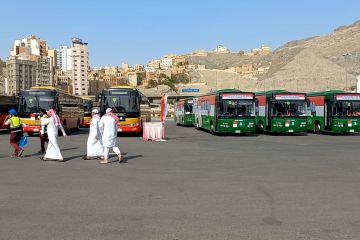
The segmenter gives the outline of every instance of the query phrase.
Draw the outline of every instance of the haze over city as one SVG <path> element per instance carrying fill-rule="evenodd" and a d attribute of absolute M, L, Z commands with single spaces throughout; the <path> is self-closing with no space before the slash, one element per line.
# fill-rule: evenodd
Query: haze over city
<path fill-rule="evenodd" d="M 156 59 L 170 53 L 182 54 L 189 53 L 197 49 L 211 50 L 220 43 L 234 51 L 247 50 L 266 44 L 275 49 L 288 41 L 331 32 L 336 27 L 352 23 L 359 18 L 358 10 L 360 6 L 360 1 L 314 1 L 308 0 L 295 3 L 288 1 L 192 1 L 188 0 L 175 2 L 161 1 L 107 1 L 45 1 L 41 0 L 35 3 L 27 1 L 6 1 L 1 4 L 2 12 L 1 17 L 0 58 L 4 60 L 8 57 L 10 49 L 14 40 L 34 35 L 47 40 L 49 47 L 57 48 L 61 45 L 69 45 L 72 37 L 79 37 L 89 43 L 90 59 L 90 66 L 113 65 L 118 65 L 124 62 L 131 64 L 143 64 L 152 59 Z"/>

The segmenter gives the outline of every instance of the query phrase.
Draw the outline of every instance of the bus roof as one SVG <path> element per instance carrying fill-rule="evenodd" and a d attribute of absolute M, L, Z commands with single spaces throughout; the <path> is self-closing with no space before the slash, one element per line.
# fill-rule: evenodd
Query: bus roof
<path fill-rule="evenodd" d="M 219 90 L 215 90 L 208 93 L 193 97 L 194 98 L 200 97 L 202 96 L 217 95 L 223 93 L 247 93 L 245 92 L 244 92 L 238 89 L 217 89 Z"/>
<path fill-rule="evenodd" d="M 21 90 L 21 92 L 25 92 L 40 90 L 56 91 L 58 92 L 72 97 L 82 99 L 81 96 L 74 95 L 69 93 L 66 91 L 55 87 L 49 86 L 34 86 L 29 89 L 23 90 Z"/>
<path fill-rule="evenodd" d="M 347 93 L 341 90 L 329 90 L 327 91 L 311 92 L 306 95 L 311 96 L 329 96 L 340 93 Z"/>
<path fill-rule="evenodd" d="M 113 86 L 107 89 L 104 90 L 119 89 L 131 89 L 136 90 L 136 88 L 135 87 L 123 85 L 124 86 L 120 85 L 118 86 Z"/>
<path fill-rule="evenodd" d="M 278 94 L 304 94 L 304 95 L 307 93 L 299 92 L 291 92 L 284 90 L 268 90 L 270 91 L 265 91 L 255 92 L 255 95 L 266 95 L 268 97 Z"/>
<path fill-rule="evenodd" d="M 285 93 L 289 93 L 288 91 L 284 90 L 270 90 L 266 91 L 263 91 L 255 92 L 256 95 L 269 95 L 274 94 Z"/>

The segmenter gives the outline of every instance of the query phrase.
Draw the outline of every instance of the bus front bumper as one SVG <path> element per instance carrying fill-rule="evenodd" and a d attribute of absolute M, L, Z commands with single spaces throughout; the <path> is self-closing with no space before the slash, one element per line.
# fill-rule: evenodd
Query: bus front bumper
<path fill-rule="evenodd" d="M 118 132 L 129 132 L 138 133 L 142 131 L 142 127 L 139 125 L 119 125 L 118 128 Z"/>
<path fill-rule="evenodd" d="M 88 120 L 84 120 L 82 125 L 85 127 L 89 127 L 90 125 L 90 121 Z"/>
<path fill-rule="evenodd" d="M 37 125 L 24 125 L 23 128 L 23 132 L 34 132 L 32 133 L 40 132 L 41 128 L 41 126 Z"/>

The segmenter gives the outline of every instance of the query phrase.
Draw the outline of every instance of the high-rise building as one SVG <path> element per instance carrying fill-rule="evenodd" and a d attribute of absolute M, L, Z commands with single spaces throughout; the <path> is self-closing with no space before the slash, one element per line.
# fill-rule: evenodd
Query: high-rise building
<path fill-rule="evenodd" d="M 48 52 L 48 56 L 50 59 L 50 68 L 51 74 L 50 72 L 50 77 L 51 83 L 52 81 L 55 86 L 57 85 L 56 73 L 55 71 L 57 67 L 57 53 L 56 49 L 49 49 Z"/>
<path fill-rule="evenodd" d="M 28 89 L 36 84 L 37 72 L 37 63 L 34 61 L 21 58 L 16 56 L 12 56 L 7 60 L 6 65 L 7 87 L 6 92 L 11 95 L 16 94 L 23 89 Z"/>
<path fill-rule="evenodd" d="M 46 40 L 42 40 L 34 35 L 30 36 L 30 37 L 17 40 L 15 40 L 12 48 L 10 52 L 10 56 L 20 56 L 26 58 L 30 60 L 36 60 L 40 56 L 47 56 L 48 52 L 48 48 Z"/>
<path fill-rule="evenodd" d="M 72 52 L 71 47 L 65 46 L 60 46 L 60 48 L 58 49 L 56 49 L 57 55 L 57 64 L 58 68 L 64 71 L 64 72 L 71 71 L 73 66 L 72 59 Z"/>
<path fill-rule="evenodd" d="M 36 77 L 35 85 L 42 85 L 49 86 L 53 86 L 53 79 L 52 72 L 51 67 L 52 69 L 51 62 L 51 58 L 47 56 L 40 56 L 37 62 Z"/>
<path fill-rule="evenodd" d="M 72 41 L 72 48 L 71 46 L 72 54 L 72 58 L 73 62 L 72 67 L 72 83 L 73 93 L 76 95 L 88 95 L 89 89 L 88 71 L 89 69 L 89 54 L 87 44 L 80 39 L 78 38 L 73 38 Z"/>
<path fill-rule="evenodd" d="M 46 41 L 39 38 L 33 35 L 31 37 L 15 40 L 10 52 L 10 56 L 6 63 L 7 87 L 6 91 L 10 94 L 18 93 L 20 90 L 27 89 L 35 85 L 48 85 L 52 86 L 53 84 L 52 60 L 48 55 L 48 47 Z"/>

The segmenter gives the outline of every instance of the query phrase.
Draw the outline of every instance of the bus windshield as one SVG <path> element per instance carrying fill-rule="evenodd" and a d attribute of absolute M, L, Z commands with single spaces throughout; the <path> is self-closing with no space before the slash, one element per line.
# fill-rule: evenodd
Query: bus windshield
<path fill-rule="evenodd" d="M 104 96 L 104 109 L 108 108 L 112 108 L 114 112 L 120 113 L 135 112 L 140 112 L 138 95 L 134 92 L 127 92 L 127 94 L 115 95 L 108 95 Z"/>
<path fill-rule="evenodd" d="M 250 100 L 238 100 L 234 99 L 236 100 L 222 100 L 220 103 L 220 108 L 219 117 L 223 118 L 232 117 L 251 117 L 255 116 L 255 105 L 254 101 Z"/>
<path fill-rule="evenodd" d="M 27 96 L 22 96 L 19 103 L 19 111 L 21 112 L 34 113 L 38 113 L 42 109 L 49 110 L 47 109 L 54 108 L 55 106 L 55 101 L 54 97 L 48 96 L 39 96 L 25 95 Z"/>
<path fill-rule="evenodd" d="M 185 102 L 184 107 L 185 114 L 191 114 L 193 111 L 193 103 L 186 103 Z"/>
<path fill-rule="evenodd" d="M 272 107 L 272 116 L 294 116 L 292 117 L 306 116 L 306 109 L 307 105 L 306 101 L 274 101 Z"/>
<path fill-rule="evenodd" d="M 333 109 L 333 114 L 334 116 L 343 117 L 360 117 L 360 101 L 336 101 L 336 103 Z"/>
<path fill-rule="evenodd" d="M 93 108 L 92 102 L 90 101 L 85 101 L 84 104 L 84 114 L 87 115 L 91 116 L 92 106 Z"/>

